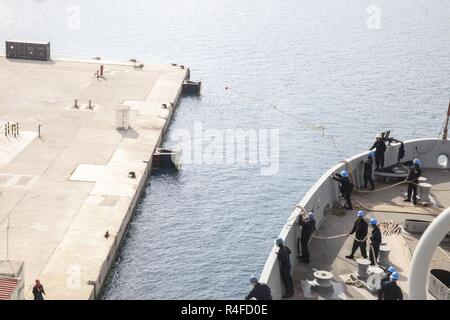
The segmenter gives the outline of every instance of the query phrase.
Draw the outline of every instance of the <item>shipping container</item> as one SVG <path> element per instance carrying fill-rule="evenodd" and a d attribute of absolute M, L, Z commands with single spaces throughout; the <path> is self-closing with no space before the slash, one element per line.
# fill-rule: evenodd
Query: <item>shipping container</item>
<path fill-rule="evenodd" d="M 26 59 L 35 60 L 50 61 L 50 42 L 28 42 L 24 41 L 8 40 L 6 43 L 6 57 L 13 59 Z"/>

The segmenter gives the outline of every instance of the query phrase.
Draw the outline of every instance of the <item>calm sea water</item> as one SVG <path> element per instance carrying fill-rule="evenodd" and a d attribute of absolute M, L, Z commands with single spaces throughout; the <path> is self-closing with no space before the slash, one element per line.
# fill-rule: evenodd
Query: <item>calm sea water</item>
<path fill-rule="evenodd" d="M 264 102 L 246 99 L 224 88 L 228 86 L 246 95 L 266 100 L 309 123 L 324 125 L 327 133 L 333 135 L 340 149 L 348 155 L 368 149 L 376 132 L 389 128 L 398 139 L 435 136 L 439 132 L 450 95 L 450 3 L 446 0 L 389 1 L 341 0 L 286 0 L 282 1 L 198 0 L 95 0 L 0 0 L 0 41 L 10 38 L 52 41 L 53 56 L 126 60 L 134 58 L 150 63 L 181 63 L 191 67 L 192 78 L 203 80 L 202 98 L 184 98 L 177 110 L 164 145 L 174 146 L 173 134 L 182 128 L 193 132 L 194 122 L 200 122 L 204 129 L 280 129 L 280 167 L 277 175 L 261 176 L 258 166 L 186 164 L 179 173 L 162 173 L 153 175 L 138 206 L 104 294 L 105 299 L 240 299 L 249 291 L 248 277 L 260 273 L 273 242 L 293 207 L 324 170 L 342 159 L 342 155 L 315 131 L 301 126 L 291 118 L 278 112 Z"/>

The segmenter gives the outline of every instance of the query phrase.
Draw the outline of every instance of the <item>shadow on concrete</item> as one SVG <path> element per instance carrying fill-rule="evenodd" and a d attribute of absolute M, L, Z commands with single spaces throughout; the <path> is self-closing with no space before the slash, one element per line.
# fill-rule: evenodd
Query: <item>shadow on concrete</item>
<path fill-rule="evenodd" d="M 115 129 L 124 137 L 122 138 L 131 139 L 138 139 L 139 137 L 139 133 L 137 131 L 130 127 L 128 130 L 120 129 Z"/>

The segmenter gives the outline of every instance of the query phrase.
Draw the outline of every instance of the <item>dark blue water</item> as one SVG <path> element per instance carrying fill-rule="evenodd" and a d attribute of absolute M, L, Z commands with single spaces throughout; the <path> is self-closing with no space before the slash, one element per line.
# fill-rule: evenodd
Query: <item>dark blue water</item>
<path fill-rule="evenodd" d="M 181 63 L 190 67 L 192 78 L 203 80 L 202 98 L 185 98 L 178 107 L 165 142 L 168 147 L 175 146 L 174 133 L 181 129 L 193 131 L 194 122 L 200 122 L 205 129 L 280 129 L 279 171 L 276 175 L 262 176 L 258 165 L 191 164 L 183 166 L 179 173 L 162 173 L 153 175 L 139 204 L 105 292 L 104 299 L 178 299 L 223 298 L 240 299 L 248 292 L 248 276 L 260 273 L 273 242 L 293 207 L 325 169 L 344 158 L 342 153 L 353 154 L 368 148 L 377 132 L 390 128 L 398 139 L 435 136 L 439 132 L 450 94 L 450 4 L 448 0 L 416 1 L 306 0 L 265 1 L 135 0 L 129 1 L 1 0 L 0 5 L 0 39 L 15 38 L 52 41 L 53 55 L 64 57 L 101 57 L 105 59 L 126 60 L 134 58 L 150 63 Z M 261 101 L 247 99 L 225 88 L 231 87 L 243 94 L 265 100 L 302 119 L 302 124 L 322 124 L 337 143 L 337 149 L 319 134 Z"/>

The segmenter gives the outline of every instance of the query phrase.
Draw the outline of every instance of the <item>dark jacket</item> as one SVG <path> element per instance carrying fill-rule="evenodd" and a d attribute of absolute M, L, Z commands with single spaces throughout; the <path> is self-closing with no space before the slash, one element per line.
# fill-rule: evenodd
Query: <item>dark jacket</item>
<path fill-rule="evenodd" d="M 44 288 L 41 284 L 39 288 L 36 284 L 33 288 L 32 292 L 34 296 L 34 300 L 44 300 L 43 294 L 45 294 Z"/>
<path fill-rule="evenodd" d="M 316 229 L 316 227 L 315 220 L 309 219 L 303 219 L 301 215 L 299 218 L 299 223 L 302 227 L 301 234 L 301 239 L 309 239 L 311 235 Z"/>
<path fill-rule="evenodd" d="M 265 284 L 257 283 L 250 292 L 245 298 L 245 300 L 249 300 L 253 298 L 254 298 L 258 300 L 272 300 L 271 291 L 269 287 Z"/>
<path fill-rule="evenodd" d="M 350 181 L 348 177 L 344 177 L 337 173 L 335 174 L 336 176 L 331 178 L 334 179 L 334 180 L 340 182 L 340 189 L 341 193 L 346 194 L 351 194 L 353 190 L 353 185 Z"/>
<path fill-rule="evenodd" d="M 363 165 L 364 163 L 364 176 L 372 176 L 373 170 L 373 158 L 371 157 L 367 158 L 369 159 L 364 160 Z"/>
<path fill-rule="evenodd" d="M 408 182 L 418 183 L 418 178 L 421 176 L 422 172 L 421 168 L 417 166 L 413 166 L 410 170 L 407 179 Z"/>
<path fill-rule="evenodd" d="M 395 281 L 388 281 L 390 282 L 385 282 L 382 284 L 381 291 L 381 295 L 379 295 L 379 299 L 382 300 L 403 300 L 403 295 L 401 289 L 397 284 Z"/>
<path fill-rule="evenodd" d="M 372 231 L 371 233 L 370 240 L 373 245 L 378 246 L 380 245 L 382 241 L 382 237 L 381 232 L 378 226 L 375 226 Z"/>
<path fill-rule="evenodd" d="M 358 218 L 355 222 L 353 227 L 351 231 L 350 230 L 350 234 L 354 234 L 355 232 L 355 236 L 358 240 L 362 240 L 367 236 L 368 232 L 368 223 L 362 218 Z"/>
<path fill-rule="evenodd" d="M 277 253 L 280 264 L 282 269 L 290 269 L 291 265 L 289 256 L 291 252 L 289 248 L 287 246 L 284 246 L 280 247 L 280 248 L 278 253 Z"/>
<path fill-rule="evenodd" d="M 386 150 L 386 144 L 381 139 L 377 139 L 373 145 L 370 149 L 371 150 L 373 150 L 375 147 L 376 154 L 377 156 L 384 155 L 384 154 Z"/>
<path fill-rule="evenodd" d="M 380 285 L 380 289 L 378 291 L 378 300 L 382 300 L 383 291 L 382 290 L 383 286 L 390 281 L 390 273 L 386 273 L 384 277 L 381 280 Z"/>

